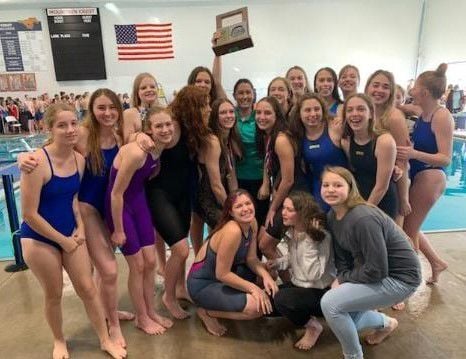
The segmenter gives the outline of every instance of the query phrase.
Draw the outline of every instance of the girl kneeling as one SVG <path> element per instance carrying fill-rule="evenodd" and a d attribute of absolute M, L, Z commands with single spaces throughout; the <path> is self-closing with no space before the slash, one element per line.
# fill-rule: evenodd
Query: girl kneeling
<path fill-rule="evenodd" d="M 377 344 L 384 340 L 398 325 L 397 320 L 375 310 L 382 307 L 388 307 L 404 300 L 414 293 L 421 280 L 420 263 L 405 234 L 395 222 L 379 209 L 363 200 L 358 191 L 355 179 L 349 171 L 340 167 L 329 167 L 323 173 L 321 193 L 323 200 L 331 206 L 327 223 L 334 239 L 335 259 L 337 278 L 332 285 L 332 289 L 325 294 L 321 301 L 321 308 L 328 324 L 340 342 L 346 359 L 363 359 L 363 351 L 359 342 L 358 331 L 366 329 L 376 330 L 365 338 L 368 344 Z"/>
<path fill-rule="evenodd" d="M 272 312 L 272 307 L 269 296 L 274 296 L 278 288 L 263 264 L 259 261 L 256 253 L 257 243 L 257 223 L 255 219 L 255 211 L 252 198 L 247 191 L 239 189 L 232 192 L 226 199 L 221 217 L 218 224 L 199 251 L 191 268 L 187 281 L 189 294 L 194 302 L 199 308 L 197 312 L 210 334 L 221 336 L 226 332 L 226 328 L 220 324 L 216 318 L 223 318 L 241 320 L 253 319 Z M 255 282 L 256 275 L 262 278 L 265 289 L 261 289 Z"/>
<path fill-rule="evenodd" d="M 323 328 L 314 316 L 322 316 L 320 305 L 320 300 L 329 288 L 335 276 L 331 235 L 326 231 L 319 228 L 325 223 L 325 216 L 310 194 L 300 191 L 292 191 L 284 201 L 282 211 L 283 223 L 288 228 L 285 234 L 285 239 L 288 245 L 288 256 L 269 261 L 267 265 L 274 269 L 285 270 L 290 268 L 291 276 L 291 283 L 280 285 L 279 291 L 274 298 L 274 304 L 278 311 L 298 326 L 304 326 L 306 330 L 304 335 L 295 345 L 298 349 L 309 350 L 315 344 Z"/>

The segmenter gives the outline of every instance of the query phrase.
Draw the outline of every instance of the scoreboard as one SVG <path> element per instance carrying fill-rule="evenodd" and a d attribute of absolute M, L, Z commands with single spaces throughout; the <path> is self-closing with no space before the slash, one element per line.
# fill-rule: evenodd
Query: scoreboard
<path fill-rule="evenodd" d="M 99 12 L 98 8 L 51 8 L 46 10 L 55 72 L 57 81 L 82 80 L 97 80 L 106 79 L 106 71 Z"/>

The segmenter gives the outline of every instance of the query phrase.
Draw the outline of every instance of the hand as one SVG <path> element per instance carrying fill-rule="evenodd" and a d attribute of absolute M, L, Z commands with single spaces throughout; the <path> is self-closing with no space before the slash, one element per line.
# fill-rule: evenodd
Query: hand
<path fill-rule="evenodd" d="M 279 264 L 277 260 L 275 259 L 269 259 L 265 264 L 265 266 L 268 272 L 271 272 L 276 270 L 279 266 Z"/>
<path fill-rule="evenodd" d="M 276 211 L 272 209 L 269 209 L 269 210 L 266 217 L 265 224 L 265 228 L 267 228 L 269 224 L 272 226 L 273 226 L 273 221 Z"/>
<path fill-rule="evenodd" d="M 83 229 L 81 228 L 76 228 L 71 237 L 72 237 L 75 242 L 79 245 L 83 244 L 85 241 L 85 233 Z"/>
<path fill-rule="evenodd" d="M 74 238 L 73 235 L 69 237 L 68 237 L 61 243 L 59 243 L 62 249 L 67 253 L 71 253 L 76 250 L 79 246 L 79 245 Z"/>
<path fill-rule="evenodd" d="M 406 161 L 413 158 L 414 154 L 414 149 L 412 145 L 408 146 L 397 146 L 397 159 L 404 161 Z"/>
<path fill-rule="evenodd" d="M 401 180 L 402 174 L 403 176 L 403 171 L 399 166 L 395 165 L 392 174 L 392 178 L 394 182 L 397 182 L 400 178 Z"/>
<path fill-rule="evenodd" d="M 126 241 L 126 236 L 124 232 L 123 232 L 116 231 L 112 233 L 111 238 L 112 243 L 120 247 L 124 245 Z"/>
<path fill-rule="evenodd" d="M 340 284 L 337 278 L 334 278 L 336 279 L 332 282 L 331 286 L 331 290 L 332 289 L 336 288 L 340 286 Z"/>
<path fill-rule="evenodd" d="M 217 32 L 214 32 L 211 40 L 212 46 L 216 46 L 217 42 L 217 41 L 221 36 L 221 32 L 219 31 L 215 31 Z"/>
<path fill-rule="evenodd" d="M 141 149 L 146 152 L 150 152 L 151 151 L 155 148 L 155 144 L 153 140 L 146 134 L 141 132 L 136 135 L 136 142 Z"/>
<path fill-rule="evenodd" d="M 250 293 L 255 300 L 257 304 L 257 312 L 264 314 L 264 315 L 269 314 L 272 312 L 272 306 L 269 298 L 265 292 L 261 289 L 259 287 L 255 286 L 253 290 Z"/>
<path fill-rule="evenodd" d="M 38 164 L 38 160 L 33 153 L 22 153 L 18 154 L 17 159 L 18 168 L 22 171 L 26 173 L 30 173 L 31 172 L 36 168 Z"/>
<path fill-rule="evenodd" d="M 268 184 L 267 183 L 263 183 L 259 189 L 257 196 L 258 199 L 260 200 L 264 200 L 269 198 L 270 196 L 270 189 Z"/>
<path fill-rule="evenodd" d="M 330 123 L 331 128 L 333 128 L 339 130 L 343 128 L 343 122 L 341 118 L 339 117 L 334 117 L 332 121 Z"/>
<path fill-rule="evenodd" d="M 320 220 L 316 218 L 313 218 L 311 222 L 312 227 L 316 229 L 317 230 L 323 230 L 323 228 Z"/>
<path fill-rule="evenodd" d="M 275 281 L 269 275 L 265 275 L 263 278 L 263 283 L 265 292 L 269 295 L 268 296 L 274 297 L 275 295 L 278 291 L 279 290 L 277 285 Z"/>

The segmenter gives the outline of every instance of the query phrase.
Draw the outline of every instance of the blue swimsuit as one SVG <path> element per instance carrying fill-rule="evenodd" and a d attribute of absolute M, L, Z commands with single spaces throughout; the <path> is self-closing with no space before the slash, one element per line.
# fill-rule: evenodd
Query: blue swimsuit
<path fill-rule="evenodd" d="M 73 208 L 73 198 L 78 193 L 80 184 L 80 178 L 78 170 L 72 175 L 65 177 L 56 176 L 54 173 L 52 163 L 48 154 L 45 148 L 43 148 L 48 160 L 51 170 L 52 175 L 49 181 L 41 189 L 38 213 L 56 230 L 67 237 L 71 236 L 76 227 L 76 223 Z M 21 225 L 21 238 L 31 238 L 50 245 L 61 251 L 62 249 L 58 243 L 47 238 L 34 231 L 25 221 Z"/>
<path fill-rule="evenodd" d="M 429 122 L 424 121 L 420 116 L 416 121 L 414 127 L 411 137 L 411 139 L 414 145 L 414 149 L 423 152 L 427 153 L 434 154 L 438 153 L 438 149 L 435 135 L 431 128 L 431 121 Z M 410 178 L 412 183 L 417 173 L 425 170 L 432 169 L 438 169 L 444 171 L 446 170 L 443 167 L 431 165 L 420 161 L 415 159 L 409 159 L 410 169 Z"/>
<path fill-rule="evenodd" d="M 320 137 L 315 140 L 309 140 L 306 136 L 303 140 L 302 145 L 302 156 L 306 166 L 308 182 L 312 184 L 312 194 L 315 199 L 323 210 L 327 212 L 331 208 L 322 199 L 320 194 L 321 180 L 321 176 L 325 166 L 340 166 L 346 168 L 348 167 L 346 157 L 344 151 L 333 143 L 328 132 L 327 126 Z"/>
<path fill-rule="evenodd" d="M 109 149 L 101 149 L 102 154 L 104 161 L 103 172 L 99 175 L 94 175 L 91 170 L 88 157 L 86 160 L 86 165 L 82 180 L 82 183 L 79 191 L 78 198 L 80 202 L 88 203 L 89 204 L 98 210 L 102 217 L 104 217 L 105 198 L 105 194 L 107 190 L 110 168 L 112 167 L 113 161 L 118 152 L 119 148 L 117 145 Z"/>
<path fill-rule="evenodd" d="M 193 263 L 187 279 L 188 292 L 196 305 L 207 310 L 212 310 L 232 312 L 242 312 L 246 304 L 246 293 L 242 291 L 235 289 L 219 281 L 216 277 L 216 269 L 217 255 L 212 249 L 208 241 L 205 257 L 203 260 Z M 247 255 L 252 237 L 252 228 L 250 228 L 247 237 L 242 233 L 241 242 L 234 258 L 231 271 L 244 279 L 251 281 L 255 281 L 255 274 L 247 267 L 246 262 Z"/>

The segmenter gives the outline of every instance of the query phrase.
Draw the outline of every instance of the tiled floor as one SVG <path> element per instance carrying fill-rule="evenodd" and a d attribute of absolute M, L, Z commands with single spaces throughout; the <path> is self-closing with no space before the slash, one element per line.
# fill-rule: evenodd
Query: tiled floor
<path fill-rule="evenodd" d="M 449 263 L 449 269 L 442 275 L 440 284 L 430 287 L 423 285 L 409 301 L 406 310 L 400 313 L 388 312 L 399 319 L 400 325 L 397 331 L 381 345 L 374 347 L 364 347 L 366 358 L 389 359 L 466 358 L 466 336 L 463 329 L 466 322 L 466 233 L 442 233 L 428 236 Z M 130 358 L 203 358 L 240 359 L 264 357 L 268 359 L 281 358 L 341 358 L 341 351 L 336 339 L 327 327 L 311 353 L 304 353 L 293 349 L 293 344 L 302 332 L 283 318 L 263 319 L 250 322 L 225 322 L 229 330 L 225 337 L 219 338 L 209 335 L 194 314 L 195 309 L 192 305 L 187 305 L 192 315 L 190 319 L 175 322 L 175 326 L 160 337 L 151 337 L 134 328 L 133 323 L 123 323 L 123 330 L 127 340 Z M 42 309 L 43 299 L 40 287 L 30 271 L 10 275 L 3 271 L 6 262 L 0 264 L 0 358 L 51 358 L 51 335 L 45 322 Z M 103 358 L 107 357 L 98 349 L 98 342 L 85 315 L 84 309 L 70 286 L 66 285 L 63 302 L 64 326 L 72 358 Z M 120 308 L 132 310 L 126 288 L 127 267 L 123 257 L 119 256 L 120 270 Z M 156 294 L 159 304 L 162 288 L 160 284 Z"/>

